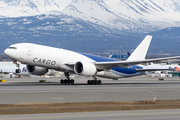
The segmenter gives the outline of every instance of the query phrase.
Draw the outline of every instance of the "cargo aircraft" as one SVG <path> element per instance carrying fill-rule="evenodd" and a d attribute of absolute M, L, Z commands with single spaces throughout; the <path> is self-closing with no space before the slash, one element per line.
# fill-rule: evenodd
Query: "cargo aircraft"
<path fill-rule="evenodd" d="M 131 77 L 136 76 L 143 75 L 147 73 L 147 71 L 161 71 L 157 68 L 148 68 L 148 63 L 164 60 L 180 58 L 180 56 L 172 57 L 161 58 L 151 59 L 145 59 L 148 50 L 152 37 L 153 36 L 147 35 L 145 38 L 126 61 L 122 61 L 108 58 L 79 52 L 76 52 L 68 50 L 41 45 L 29 43 L 20 43 L 11 45 L 4 51 L 5 55 L 12 59 L 15 63 L 20 64 L 20 63 L 25 64 L 27 65 L 27 69 L 31 74 L 36 75 L 43 75 L 48 72 L 48 69 L 53 69 L 59 71 L 63 71 L 65 76 L 68 78 L 64 80 L 61 80 L 61 84 L 74 84 L 74 80 L 70 78 L 70 75 L 74 73 L 75 74 L 85 76 L 92 76 L 94 80 L 89 80 L 88 79 L 87 84 L 102 84 L 101 80 L 98 80 L 97 77 L 101 77 L 113 79 L 115 80 L 124 77 Z"/>

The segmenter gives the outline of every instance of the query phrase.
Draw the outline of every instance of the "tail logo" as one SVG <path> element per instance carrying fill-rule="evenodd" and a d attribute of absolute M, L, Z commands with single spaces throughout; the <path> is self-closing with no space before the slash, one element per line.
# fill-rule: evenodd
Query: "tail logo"
<path fill-rule="evenodd" d="M 180 68 L 177 67 L 173 68 L 170 66 L 169 69 L 173 69 L 173 71 L 180 71 Z"/>
<path fill-rule="evenodd" d="M 24 67 L 23 66 L 22 72 L 27 72 L 26 68 Z"/>

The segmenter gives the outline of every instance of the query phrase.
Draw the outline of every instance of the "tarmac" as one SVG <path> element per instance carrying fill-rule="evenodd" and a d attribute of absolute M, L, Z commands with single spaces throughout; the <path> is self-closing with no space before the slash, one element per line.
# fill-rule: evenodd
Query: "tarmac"
<path fill-rule="evenodd" d="M 60 85 L 60 78 L 52 77 L 54 78 L 8 78 L 5 83 L 0 83 L 0 104 L 28 103 L 43 103 L 66 102 L 81 102 L 104 101 L 137 101 L 152 100 L 156 98 L 157 100 L 174 99 L 180 99 L 180 78 L 178 77 L 165 78 L 163 81 L 159 81 L 157 77 L 152 78 L 147 76 L 128 78 L 124 78 L 117 81 L 107 79 L 99 78 L 103 81 L 102 85 L 87 85 L 87 80 L 92 78 L 82 77 L 76 77 L 78 76 L 72 78 L 76 80 L 74 85 Z M 146 120 L 150 120 L 154 119 L 159 120 L 180 120 L 180 109 L 168 109 L 166 110 L 145 110 L 123 111 L 117 111 L 95 112 L 86 112 L 86 111 L 78 113 L 68 113 L 46 114 L 38 114 L 16 115 L 1 115 L 0 118 L 2 120 L 33 120 L 31 119 L 40 120 L 57 120 L 61 119 L 66 120 L 85 120 L 83 119 L 90 120 L 94 119 L 103 120 L 133 120 L 139 120 L 141 119 Z M 46 83 L 39 83 L 39 80 L 46 80 Z"/>
<path fill-rule="evenodd" d="M 55 78 L 57 77 L 51 78 L 12 78 L 6 79 L 7 83 L 0 83 L 0 104 L 4 104 L 27 103 L 43 103 L 66 102 L 81 102 L 104 101 L 137 101 L 152 100 L 156 98 L 157 100 L 176 99 L 180 99 L 180 78 L 178 77 L 165 78 L 165 81 L 158 81 L 158 78 L 154 78 L 145 76 L 141 77 L 126 78 L 118 80 L 100 79 L 103 81 L 102 85 L 87 85 L 87 80 L 92 78 L 82 77 L 74 77 L 75 81 L 75 85 L 60 85 L 60 78 Z M 39 83 L 39 80 L 46 80 L 46 83 Z"/>

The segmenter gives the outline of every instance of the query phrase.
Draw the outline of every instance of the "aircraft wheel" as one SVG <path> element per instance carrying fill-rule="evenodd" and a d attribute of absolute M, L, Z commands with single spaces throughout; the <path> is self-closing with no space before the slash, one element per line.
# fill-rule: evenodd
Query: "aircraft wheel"
<path fill-rule="evenodd" d="M 64 83 L 65 84 L 67 84 L 67 80 L 65 78 Z"/>
<path fill-rule="evenodd" d="M 73 79 L 69 81 L 71 82 L 69 83 L 74 84 L 74 80 Z"/>
<path fill-rule="evenodd" d="M 64 84 L 64 80 L 62 78 L 60 82 L 62 84 Z"/>
<path fill-rule="evenodd" d="M 87 83 L 89 85 L 101 85 L 102 81 L 101 83 L 101 80 L 88 80 Z"/>
<path fill-rule="evenodd" d="M 17 73 L 21 73 L 21 69 L 16 69 L 15 72 Z"/>
<path fill-rule="evenodd" d="M 74 84 L 74 80 L 72 79 L 73 80 L 65 79 L 63 80 L 62 78 L 60 81 L 61 84 Z"/>
<path fill-rule="evenodd" d="M 71 84 L 71 81 L 69 80 L 67 80 L 67 84 Z"/>
<path fill-rule="evenodd" d="M 89 86 L 91 84 L 91 80 L 88 80 L 87 83 Z"/>
<path fill-rule="evenodd" d="M 96 81 L 98 82 L 98 85 L 101 85 L 102 81 L 101 83 L 101 80 Z"/>
<path fill-rule="evenodd" d="M 95 80 L 92 80 L 91 83 L 93 86 L 95 84 Z"/>
<path fill-rule="evenodd" d="M 98 81 L 96 80 L 94 80 L 94 85 L 97 85 L 98 83 Z"/>

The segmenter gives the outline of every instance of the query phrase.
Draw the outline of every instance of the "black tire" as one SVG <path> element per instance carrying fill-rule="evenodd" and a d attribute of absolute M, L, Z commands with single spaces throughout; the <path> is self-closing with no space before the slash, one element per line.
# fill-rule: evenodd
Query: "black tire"
<path fill-rule="evenodd" d="M 74 84 L 74 80 L 73 79 L 69 82 L 72 84 Z"/>
<path fill-rule="evenodd" d="M 89 86 L 91 84 L 91 80 L 88 80 L 87 83 Z"/>
<path fill-rule="evenodd" d="M 69 80 L 67 80 L 67 84 L 71 84 L 71 81 Z"/>
<path fill-rule="evenodd" d="M 64 83 L 65 84 L 67 84 L 67 80 L 65 78 Z"/>
<path fill-rule="evenodd" d="M 95 80 L 92 80 L 91 83 L 93 85 L 95 85 Z"/>
<path fill-rule="evenodd" d="M 62 78 L 60 82 L 62 84 L 64 84 L 64 80 Z"/>
<path fill-rule="evenodd" d="M 98 85 L 101 85 L 102 81 L 101 83 L 101 80 L 96 81 L 98 82 Z"/>
<path fill-rule="evenodd" d="M 15 72 L 17 73 L 21 73 L 21 69 L 16 69 Z"/>
<path fill-rule="evenodd" d="M 94 80 L 94 84 L 97 85 L 98 83 L 98 81 L 96 80 Z"/>

